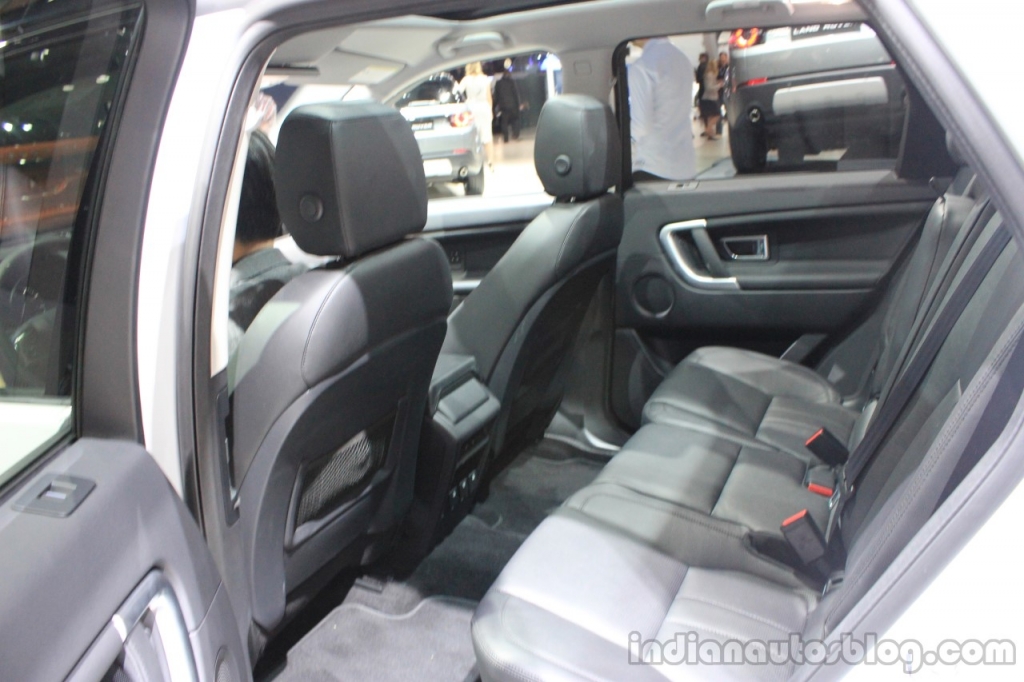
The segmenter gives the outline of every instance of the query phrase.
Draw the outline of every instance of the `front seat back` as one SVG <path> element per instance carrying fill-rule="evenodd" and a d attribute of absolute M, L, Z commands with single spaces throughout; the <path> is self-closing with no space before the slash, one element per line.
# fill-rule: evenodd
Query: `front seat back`
<path fill-rule="evenodd" d="M 494 435 L 495 455 L 509 454 L 542 435 L 562 399 L 568 370 L 568 356 L 600 279 L 612 272 L 623 225 L 622 199 L 608 190 L 617 184 L 622 165 L 618 133 L 611 109 L 592 97 L 566 94 L 549 101 L 542 110 L 537 128 L 534 155 L 537 172 L 547 192 L 557 197 L 555 203 L 533 220 L 479 285 L 451 315 L 443 352 L 474 355 L 481 376 L 502 403 Z"/>
<path fill-rule="evenodd" d="M 412 500 L 419 434 L 431 374 L 444 338 L 452 297 L 451 275 L 444 251 L 433 241 L 407 237 L 423 228 L 426 218 L 426 189 L 421 156 L 408 123 L 393 108 L 371 103 L 300 106 L 282 124 L 276 156 L 275 186 L 281 217 L 299 247 L 310 254 L 338 257 L 335 261 L 292 279 L 259 312 L 242 340 L 232 368 L 234 441 L 232 466 L 248 548 L 253 619 L 263 630 L 272 631 L 284 618 L 286 595 L 315 575 L 371 559 L 403 517 Z"/>

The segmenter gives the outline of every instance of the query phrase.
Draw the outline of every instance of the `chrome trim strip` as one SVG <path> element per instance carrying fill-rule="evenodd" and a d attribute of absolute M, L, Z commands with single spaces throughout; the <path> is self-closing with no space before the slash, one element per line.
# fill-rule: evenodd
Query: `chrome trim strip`
<path fill-rule="evenodd" d="M 690 231 L 698 229 L 706 229 L 708 222 L 704 219 L 697 219 L 666 224 L 659 232 L 659 238 L 663 248 L 677 274 L 688 284 L 695 288 L 707 290 L 727 290 L 732 291 L 741 289 L 735 277 L 727 277 L 721 278 L 700 274 L 687 262 L 685 256 L 679 248 L 674 237 L 676 233 Z"/>
<path fill-rule="evenodd" d="M 115 613 L 110 622 L 121 638 L 122 643 L 126 642 L 131 632 L 148 613 L 152 613 L 156 622 L 172 682 L 197 682 L 198 678 L 194 656 L 187 628 L 174 590 L 162 572 L 155 570 L 149 573 Z"/>
<path fill-rule="evenodd" d="M 453 280 L 453 293 L 456 295 L 468 295 L 474 291 L 480 283 L 481 279 L 461 279 L 457 280 Z"/>
<path fill-rule="evenodd" d="M 786 115 L 809 111 L 815 111 L 839 107 L 883 105 L 889 102 L 888 90 L 884 79 L 880 76 L 850 79 L 782 88 L 776 91 L 773 98 L 773 109 L 776 115 Z"/>
<path fill-rule="evenodd" d="M 621 450 L 621 447 L 600 439 L 585 427 L 583 429 L 583 435 L 590 445 L 601 450 L 611 452 L 617 452 Z"/>

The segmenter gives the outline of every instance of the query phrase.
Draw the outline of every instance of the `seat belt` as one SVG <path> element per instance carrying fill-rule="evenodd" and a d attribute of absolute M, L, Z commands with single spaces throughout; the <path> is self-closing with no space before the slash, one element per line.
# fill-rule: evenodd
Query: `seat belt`
<path fill-rule="evenodd" d="M 934 308 L 941 303 L 954 277 L 944 275 L 935 277 L 932 284 L 919 305 L 921 312 L 916 318 L 891 370 L 891 378 L 886 379 L 876 397 L 879 405 L 884 405 L 907 364 L 909 356 L 917 345 L 917 341 L 927 329 L 927 325 L 935 317 Z M 997 212 L 987 200 L 978 201 L 963 222 L 947 251 L 947 255 L 939 266 L 941 271 L 955 274 L 983 229 L 976 229 L 988 224 Z"/>
<path fill-rule="evenodd" d="M 1014 350 L 968 442 L 955 465 L 935 506 L 936 510 L 943 503 L 981 459 L 1005 428 L 1024 393 L 1024 339 L 1019 337 Z"/>
<path fill-rule="evenodd" d="M 831 542 L 845 505 L 855 490 L 860 476 L 877 454 L 881 446 L 924 378 L 949 334 L 1010 240 L 1012 235 L 1004 225 L 1000 225 L 995 231 L 937 316 L 916 354 L 910 361 L 905 371 L 865 434 L 844 465 L 838 470 L 837 483 L 830 505 L 828 524 L 824 534 L 826 542 Z"/>
<path fill-rule="evenodd" d="M 1011 234 L 1005 226 L 1000 225 L 993 234 L 952 294 L 905 370 L 903 375 L 876 416 L 864 437 L 851 454 L 844 468 L 845 479 L 854 486 L 860 475 L 873 458 L 922 381 L 948 336 L 1010 240 Z"/>

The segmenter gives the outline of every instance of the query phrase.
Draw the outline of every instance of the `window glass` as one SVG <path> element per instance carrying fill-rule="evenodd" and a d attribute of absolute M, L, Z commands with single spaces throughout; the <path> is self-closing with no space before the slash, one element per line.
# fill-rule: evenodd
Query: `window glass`
<path fill-rule="evenodd" d="M 300 105 L 316 102 L 361 99 L 376 99 L 395 106 L 409 122 L 419 144 L 432 202 L 466 196 L 502 197 L 543 194 L 543 188 L 533 166 L 533 140 L 539 113 L 547 99 L 562 92 L 561 63 L 553 53 L 537 52 L 467 63 L 428 75 L 395 94 L 357 84 L 327 82 L 322 77 L 315 83 L 290 86 L 272 73 L 263 79 L 263 92 L 273 96 L 279 112 L 271 139 L 276 140 L 276 128 L 291 110 Z"/>
<path fill-rule="evenodd" d="M 893 167 L 899 149 L 906 109 L 905 88 L 897 69 L 873 30 L 859 21 L 763 29 L 755 27 L 720 33 L 658 37 L 631 42 L 627 65 L 634 178 L 680 180 L 721 178 L 750 173 L 849 170 Z"/>
<path fill-rule="evenodd" d="M 533 53 L 468 64 L 432 75 L 401 96 L 394 104 L 410 122 L 420 147 L 432 199 L 462 196 L 507 196 L 542 193 L 543 189 L 533 165 L 533 139 L 539 112 L 548 98 L 561 92 L 561 66 L 556 56 L 548 53 Z"/>
<path fill-rule="evenodd" d="M 98 150 L 102 147 L 139 14 L 138 9 L 107 5 L 101 11 L 84 2 L 59 3 L 59 13 L 49 6 L 13 2 L 0 9 L 0 263 L 0 431 L 0 484 L 12 475 L 48 442 L 68 430 L 72 413 L 71 399 L 78 279 L 83 240 L 82 230 L 87 229 L 88 203 Z"/>

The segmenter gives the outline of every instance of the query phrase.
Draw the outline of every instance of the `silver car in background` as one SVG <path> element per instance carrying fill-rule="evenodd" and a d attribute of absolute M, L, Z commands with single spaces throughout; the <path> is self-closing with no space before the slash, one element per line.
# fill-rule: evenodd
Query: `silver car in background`
<path fill-rule="evenodd" d="M 446 74 L 439 74 L 419 83 L 394 104 L 410 123 L 419 146 L 428 183 L 455 182 L 464 184 L 466 195 L 481 195 L 484 189 L 484 172 L 482 147 L 477 125 L 454 78 Z"/>

